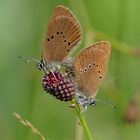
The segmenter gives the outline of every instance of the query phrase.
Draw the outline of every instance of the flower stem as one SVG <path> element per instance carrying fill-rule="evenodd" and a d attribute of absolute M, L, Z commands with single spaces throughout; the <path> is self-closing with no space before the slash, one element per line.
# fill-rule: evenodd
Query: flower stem
<path fill-rule="evenodd" d="M 89 129 L 87 124 L 83 115 L 83 113 L 79 105 L 75 100 L 74 98 L 71 102 L 74 104 L 75 104 L 75 109 L 76 111 L 81 124 L 85 133 L 85 135 L 86 135 L 88 140 L 93 140 L 92 136 Z"/>

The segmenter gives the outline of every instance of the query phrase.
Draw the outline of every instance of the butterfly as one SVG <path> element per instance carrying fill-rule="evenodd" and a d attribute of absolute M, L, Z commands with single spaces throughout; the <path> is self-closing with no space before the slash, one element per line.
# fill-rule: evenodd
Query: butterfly
<path fill-rule="evenodd" d="M 55 9 L 48 25 L 48 29 L 45 36 L 44 46 L 42 50 L 41 60 L 38 64 L 38 68 L 44 71 L 45 75 L 42 80 L 42 85 L 45 91 L 56 97 L 58 99 L 64 101 L 68 101 L 74 98 L 75 94 L 75 87 L 74 83 L 61 72 L 61 65 L 63 64 L 68 65 L 72 62 L 68 62 L 68 59 L 70 54 L 76 45 L 80 42 L 81 38 L 81 29 L 80 25 L 78 21 L 72 12 L 67 8 L 61 5 L 60 5 L 55 8 Z"/>
<path fill-rule="evenodd" d="M 74 61 L 73 68 L 73 70 L 75 74 L 75 80 L 77 84 L 78 88 L 78 92 L 77 95 L 79 103 L 87 108 L 88 105 L 95 105 L 96 103 L 96 102 L 95 98 L 98 92 L 101 82 L 106 74 L 109 61 L 111 52 L 111 46 L 110 42 L 106 41 L 100 41 L 88 47 L 80 52 L 76 57 Z"/>
<path fill-rule="evenodd" d="M 47 65 L 49 64 L 56 63 L 60 63 L 64 62 L 66 58 L 70 55 L 70 53 L 74 47 L 78 44 L 81 39 L 81 29 L 80 25 L 78 21 L 71 11 L 67 8 L 63 6 L 57 6 L 54 11 L 49 23 L 47 32 L 46 33 L 44 45 L 42 52 L 42 59 Z"/>
<path fill-rule="evenodd" d="M 64 101 L 69 101 L 76 97 L 78 103 L 84 106 L 95 105 L 95 99 L 102 80 L 106 73 L 111 53 L 111 46 L 110 42 L 106 41 L 100 41 L 87 47 L 80 52 L 74 59 L 69 59 L 72 51 L 78 44 L 80 42 L 82 34 L 81 27 L 79 22 L 72 12 L 66 7 L 59 5 L 55 9 L 48 25 L 48 29 L 46 33 L 45 38 L 44 45 L 42 51 L 41 60 L 38 64 L 38 68 L 44 71 L 45 75 L 42 80 L 42 85 L 45 91 L 56 97 L 58 99 Z M 67 70 L 66 75 L 61 72 L 61 67 L 64 63 Z M 68 76 L 72 73 L 72 78 Z"/>

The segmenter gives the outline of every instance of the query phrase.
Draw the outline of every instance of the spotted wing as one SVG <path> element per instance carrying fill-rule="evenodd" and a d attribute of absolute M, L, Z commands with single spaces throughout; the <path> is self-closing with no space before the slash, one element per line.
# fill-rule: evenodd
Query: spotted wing
<path fill-rule="evenodd" d="M 54 61 L 62 62 L 70 53 L 70 52 L 80 40 L 81 38 L 81 30 L 80 25 L 76 18 L 75 17 L 69 9 L 63 6 L 57 6 L 55 10 L 52 17 L 50 22 L 48 26 L 48 30 L 45 37 L 45 41 L 42 53 L 42 57 L 45 61 L 47 63 Z"/>
<path fill-rule="evenodd" d="M 79 90 L 83 92 L 82 93 L 88 97 L 93 97 L 93 99 L 96 95 L 101 82 L 103 78 L 104 77 L 107 70 L 108 63 L 110 58 L 111 48 L 111 44 L 107 41 L 101 41 L 85 49 L 75 58 L 74 65 L 74 69 L 75 77 Z"/>

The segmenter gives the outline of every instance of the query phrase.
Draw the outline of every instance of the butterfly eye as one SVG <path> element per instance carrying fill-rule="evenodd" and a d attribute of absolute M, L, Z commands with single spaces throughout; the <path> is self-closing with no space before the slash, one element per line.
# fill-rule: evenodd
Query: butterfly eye
<path fill-rule="evenodd" d="M 44 66 L 45 65 L 41 62 L 40 61 L 37 65 L 37 68 L 40 70 L 42 70 Z"/>

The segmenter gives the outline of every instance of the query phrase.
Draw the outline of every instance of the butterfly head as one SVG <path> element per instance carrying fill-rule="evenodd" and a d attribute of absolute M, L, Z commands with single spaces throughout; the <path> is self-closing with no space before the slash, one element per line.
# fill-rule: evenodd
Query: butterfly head
<path fill-rule="evenodd" d="M 40 70 L 44 70 L 45 69 L 45 65 L 43 61 L 41 59 L 41 61 L 37 63 L 37 68 Z"/>
<path fill-rule="evenodd" d="M 45 72 L 46 73 L 52 72 L 55 71 L 60 71 L 58 72 L 62 71 L 60 69 L 60 65 L 62 64 L 55 62 L 47 63 L 43 60 L 39 61 L 37 64 L 37 68 L 40 70 Z"/>

